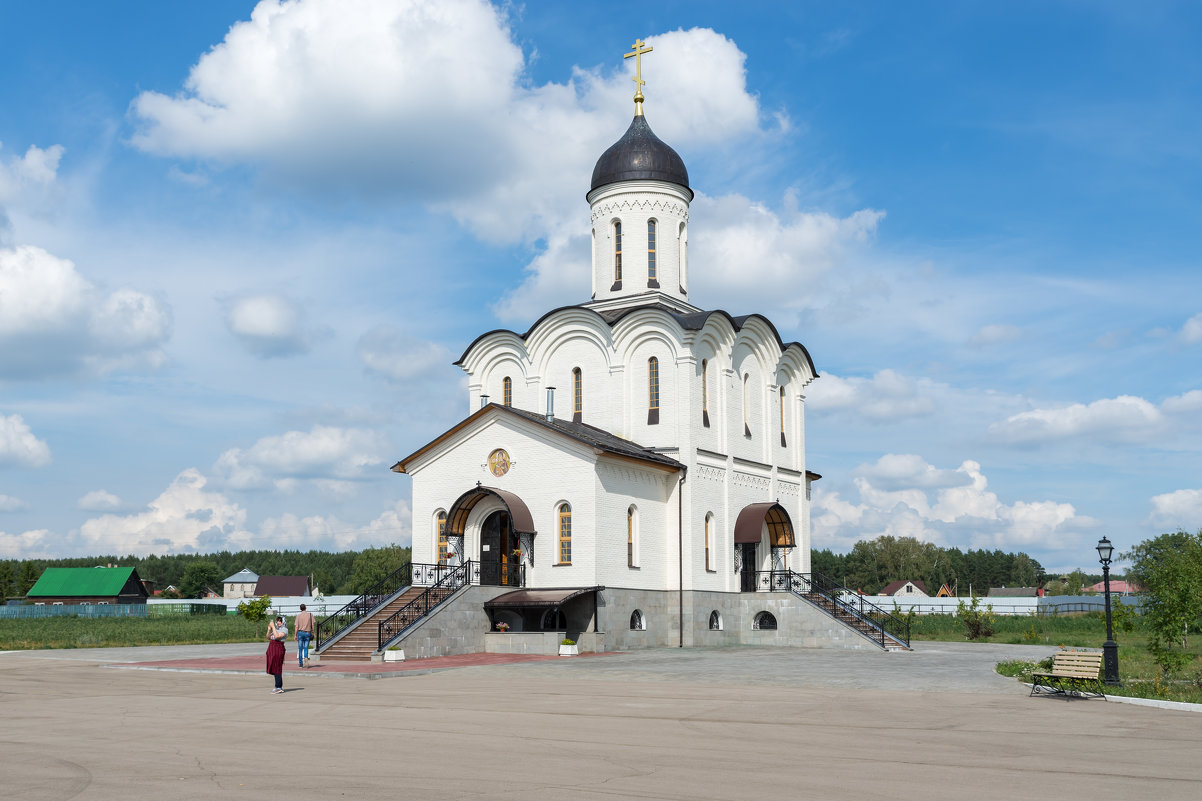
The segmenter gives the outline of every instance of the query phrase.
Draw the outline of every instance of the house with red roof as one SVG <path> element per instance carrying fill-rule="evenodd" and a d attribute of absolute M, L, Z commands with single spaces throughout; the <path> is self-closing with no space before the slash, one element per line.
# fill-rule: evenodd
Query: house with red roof
<path fill-rule="evenodd" d="M 880 596 L 907 597 L 929 597 L 925 587 L 925 583 L 920 580 L 899 580 L 888 583 L 878 594 Z"/>

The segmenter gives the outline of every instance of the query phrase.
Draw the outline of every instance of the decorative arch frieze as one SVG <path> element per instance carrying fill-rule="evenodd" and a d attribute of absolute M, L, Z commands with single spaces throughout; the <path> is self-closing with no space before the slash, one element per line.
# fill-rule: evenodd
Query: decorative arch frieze
<path fill-rule="evenodd" d="M 594 206 L 591 213 L 591 222 L 595 224 L 599 221 L 609 218 L 611 222 L 623 213 L 638 212 L 644 213 L 655 212 L 671 215 L 687 223 L 689 211 L 686 205 L 678 201 L 672 201 L 656 198 L 627 198 L 610 200 Z"/>

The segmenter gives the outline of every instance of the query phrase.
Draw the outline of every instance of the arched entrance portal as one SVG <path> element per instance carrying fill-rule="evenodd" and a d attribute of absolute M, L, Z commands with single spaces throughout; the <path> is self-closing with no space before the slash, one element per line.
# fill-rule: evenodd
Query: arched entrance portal
<path fill-rule="evenodd" d="M 479 580 L 483 585 L 523 587 L 524 564 L 533 564 L 533 547 L 536 533 L 530 512 L 525 503 L 516 494 L 478 484 L 457 498 L 448 511 L 446 531 L 448 536 L 465 537 L 468 532 L 468 520 L 480 520 Z M 487 505 L 477 508 L 481 502 Z"/>
<path fill-rule="evenodd" d="M 775 571 L 787 570 L 787 555 L 795 546 L 795 538 L 791 521 L 785 508 L 776 502 L 749 504 L 741 510 L 736 521 L 734 535 L 736 554 L 736 569 L 740 577 L 740 591 L 752 592 L 757 590 L 757 572 L 759 568 L 758 548 L 765 540 L 771 554 L 770 570 Z"/>
<path fill-rule="evenodd" d="M 481 584 L 491 586 L 520 586 L 520 561 L 521 547 L 517 536 L 514 532 L 512 518 L 508 511 L 495 511 L 487 517 L 481 526 L 481 569 L 480 578 Z"/>

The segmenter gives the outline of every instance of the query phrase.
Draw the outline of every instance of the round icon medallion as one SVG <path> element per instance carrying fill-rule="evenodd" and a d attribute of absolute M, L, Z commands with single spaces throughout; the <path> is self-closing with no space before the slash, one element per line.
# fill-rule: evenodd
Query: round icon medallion
<path fill-rule="evenodd" d="M 503 449 L 498 448 L 491 452 L 488 459 L 489 468 L 491 473 L 496 477 L 500 477 L 506 474 L 509 470 L 511 462 L 509 454 Z"/>

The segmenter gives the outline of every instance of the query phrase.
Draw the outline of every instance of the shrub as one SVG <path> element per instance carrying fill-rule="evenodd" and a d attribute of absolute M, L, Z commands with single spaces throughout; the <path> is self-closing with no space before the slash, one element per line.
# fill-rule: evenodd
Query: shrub
<path fill-rule="evenodd" d="M 955 616 L 964 626 L 967 639 L 974 640 L 985 638 L 993 635 L 996 618 L 992 611 L 992 606 L 988 604 L 982 609 L 980 603 L 980 598 L 974 595 L 971 599 L 971 603 L 967 605 L 962 601 L 959 602 Z"/>
<path fill-rule="evenodd" d="M 251 622 L 262 622 L 267 616 L 270 610 L 271 602 L 271 596 L 265 595 L 259 598 L 246 601 L 239 604 L 237 608 L 237 612 L 246 619 Z"/>
<path fill-rule="evenodd" d="M 561 645 L 569 646 L 576 645 L 576 641 L 568 638 L 561 639 Z"/>

